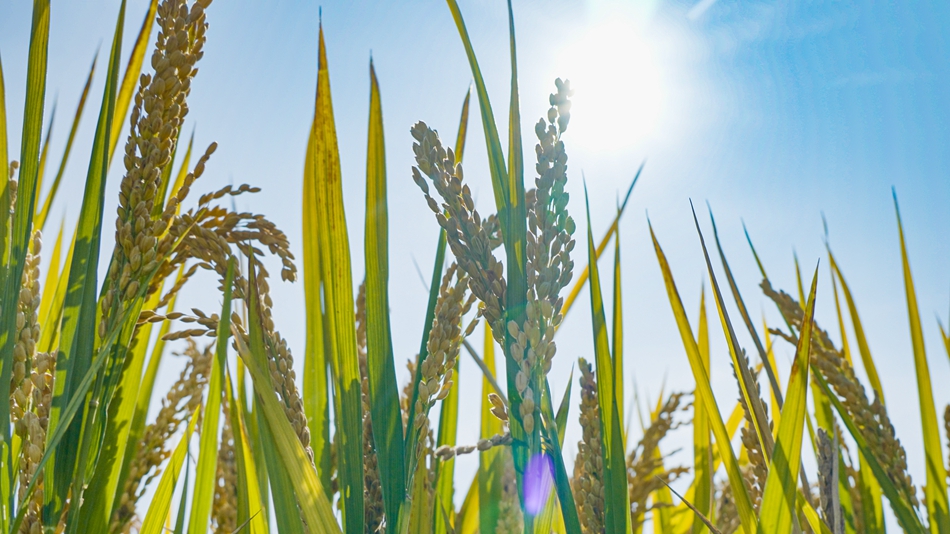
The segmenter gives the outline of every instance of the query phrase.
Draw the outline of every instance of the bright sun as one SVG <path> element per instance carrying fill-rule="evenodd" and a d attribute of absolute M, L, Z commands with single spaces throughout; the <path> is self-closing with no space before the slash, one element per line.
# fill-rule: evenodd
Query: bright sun
<path fill-rule="evenodd" d="M 666 94 L 662 73 L 650 44 L 643 37 L 637 27 L 624 17 L 619 20 L 606 22 L 595 25 L 565 49 L 565 66 L 575 92 L 571 123 L 580 138 L 591 139 L 596 145 L 596 149 L 606 151 L 634 147 L 656 133 L 663 120 Z"/>

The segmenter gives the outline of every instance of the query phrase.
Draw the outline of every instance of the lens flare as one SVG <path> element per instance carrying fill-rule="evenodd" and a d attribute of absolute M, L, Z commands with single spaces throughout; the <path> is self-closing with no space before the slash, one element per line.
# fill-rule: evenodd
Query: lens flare
<path fill-rule="evenodd" d="M 551 491 L 553 484 L 553 464 L 551 458 L 543 452 L 530 458 L 526 467 L 523 480 L 524 486 L 524 503 L 525 511 L 532 515 L 537 515 L 543 510 Z"/>

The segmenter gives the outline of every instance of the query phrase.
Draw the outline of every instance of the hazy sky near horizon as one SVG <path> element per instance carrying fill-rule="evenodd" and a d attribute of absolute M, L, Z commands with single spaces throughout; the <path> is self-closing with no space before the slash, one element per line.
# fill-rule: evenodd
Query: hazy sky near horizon
<path fill-rule="evenodd" d="M 691 391 L 694 386 L 647 231 L 647 213 L 667 254 L 694 326 L 701 285 L 709 286 L 688 202 L 694 201 L 707 239 L 712 235 L 704 202 L 714 208 L 723 245 L 752 314 L 778 324 L 779 316 L 757 288 L 760 277 L 742 232 L 743 219 L 775 285 L 795 294 L 793 250 L 809 278 L 819 260 L 818 321 L 838 339 L 821 215 L 827 218 L 830 243 L 855 296 L 882 379 L 888 408 L 917 484 L 924 480 L 919 411 L 891 187 L 899 198 L 919 300 L 938 412 L 950 401 L 950 368 L 934 317 L 946 323 L 950 296 L 950 112 L 947 26 L 950 7 L 941 3 L 731 2 L 708 0 L 557 0 L 549 2 L 514 2 L 527 178 L 533 178 L 534 123 L 545 113 L 555 77 L 569 78 L 576 92 L 571 124 L 564 137 L 568 155 L 572 214 L 577 222 L 576 273 L 586 264 L 582 176 L 587 179 L 594 237 L 603 236 L 618 199 L 643 159 L 647 164 L 621 224 L 627 392 L 636 383 L 643 407 L 652 406 L 661 390 Z M 363 278 L 363 216 L 370 56 L 379 79 L 385 125 L 390 209 L 390 295 L 398 370 L 418 349 L 438 226 L 411 178 L 411 124 L 423 119 L 454 143 L 460 107 L 473 78 L 448 8 L 441 1 L 387 2 L 324 2 L 322 12 L 341 155 L 355 284 Z M 231 183 L 260 185 L 262 193 L 237 198 L 237 208 L 266 214 L 288 234 L 297 257 L 301 257 L 301 183 L 305 145 L 312 117 L 317 64 L 318 4 L 314 2 L 218 0 L 208 9 L 209 37 L 191 95 L 184 137 L 194 132 L 197 152 L 215 140 L 219 146 L 195 190 L 200 193 Z M 46 117 L 57 102 L 49 165 L 58 165 L 84 78 L 98 49 L 99 66 L 53 218 L 64 216 L 69 228 L 77 214 L 119 0 L 53 1 Z M 459 0 L 502 130 L 507 123 L 509 84 L 507 9 L 504 0 Z M 0 2 L 0 55 L 3 61 L 11 158 L 18 154 L 31 4 L 25 0 Z M 593 356 L 586 289 L 560 335 L 551 384 L 558 396 L 578 356 Z M 464 171 L 483 214 L 494 210 L 478 104 L 473 102 Z M 273 283 L 276 323 L 301 361 L 304 342 L 302 284 Z M 714 390 L 724 410 L 730 410 L 737 394 L 722 333 L 710 302 Z M 213 311 L 219 304 L 209 284 L 196 284 L 181 304 Z M 477 402 L 462 402 L 459 442 L 477 440 Z M 147 3 L 129 0 L 123 58 L 127 56 Z M 481 380 L 469 358 L 462 355 L 462 398 L 476 398 Z M 473 457 L 458 459 L 457 483 L 463 495 L 478 463 Z M 121 168 L 113 164 L 107 191 L 106 222 L 113 217 Z M 793 350 L 779 342 L 777 355 L 784 384 Z M 573 456 L 578 438 L 575 402 L 565 449 Z M 691 432 L 680 430 L 671 437 L 667 450 L 690 447 Z M 176 363 L 171 358 L 162 378 L 170 384 Z M 691 465 L 687 451 L 672 460 Z M 752 352 L 751 341 L 740 333 L 740 341 Z"/>

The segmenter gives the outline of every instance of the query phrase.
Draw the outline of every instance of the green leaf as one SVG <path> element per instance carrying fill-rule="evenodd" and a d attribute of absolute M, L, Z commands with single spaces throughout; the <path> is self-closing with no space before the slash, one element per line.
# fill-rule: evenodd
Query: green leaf
<path fill-rule="evenodd" d="M 693 218 L 703 251 L 708 273 L 710 278 L 722 329 L 725 336 L 742 398 L 751 411 L 751 420 L 766 461 L 770 461 L 774 443 L 769 425 L 767 413 L 758 392 L 754 379 L 749 368 L 749 362 L 739 344 L 728 314 L 710 259 L 695 211 L 693 209 Z"/>
<path fill-rule="evenodd" d="M 336 380 L 334 391 L 334 405 L 338 444 L 337 453 L 340 488 L 343 499 L 343 515 L 346 534 L 362 534 L 364 527 L 361 394 L 357 355 L 353 288 L 349 245 L 342 193 L 342 179 L 333 113 L 325 44 L 321 25 L 319 41 L 319 59 L 318 82 L 311 148 L 312 165 L 317 205 L 321 265 L 326 276 L 323 280 L 331 364 Z"/>
<path fill-rule="evenodd" d="M 931 532 L 943 534 L 950 533 L 950 505 L 947 493 L 947 472 L 944 464 L 940 433 L 933 397 L 932 384 L 925 349 L 915 289 L 910 268 L 905 238 L 895 191 L 894 201 L 899 233 L 906 296 L 915 364 L 926 464 L 926 502 Z"/>
<path fill-rule="evenodd" d="M 0 261 L 4 267 L 3 278 L 0 282 L 0 309 L 5 310 L 0 316 L 0 398 L 5 399 L 9 398 L 16 320 L 16 314 L 8 310 L 15 310 L 30 239 L 35 200 L 46 85 L 50 14 L 49 0 L 35 0 L 34 4 L 27 72 L 26 96 L 23 117 L 20 164 L 16 203 L 8 235 L 0 236 L 8 241 Z M 0 421 L 9 421 L 9 404 L 4 402 L 0 404 Z M 9 444 L 11 436 L 9 425 L 3 423 L 1 436 Z M 3 200 L 9 206 L 9 188 L 6 188 Z M 11 462 L 10 457 L 1 460 Z"/>
<path fill-rule="evenodd" d="M 268 530 L 266 515 L 259 488 L 258 471 L 251 451 L 245 423 L 244 408 L 235 397 L 230 369 L 227 369 L 225 390 L 230 414 L 234 443 L 237 483 L 237 524 L 241 525 L 247 523 L 250 534 L 266 534 Z"/>
<path fill-rule="evenodd" d="M 307 414 L 315 465 L 322 484 L 330 488 L 331 472 L 331 452 L 329 404 L 331 393 L 328 387 L 328 353 L 330 349 L 328 335 L 325 331 L 325 312 L 322 301 L 323 274 L 321 264 L 320 231 L 317 212 L 317 185 L 314 173 L 314 147 L 316 124 L 311 128 L 304 168 L 303 193 L 303 278 L 306 312 L 306 339 L 302 385 L 304 407 Z"/>
<path fill-rule="evenodd" d="M 506 256 L 506 282 L 505 322 L 513 321 L 517 324 L 523 324 L 526 299 L 525 243 L 527 230 L 525 214 L 523 171 L 517 171 L 522 155 L 509 154 L 515 175 L 510 177 L 505 164 L 505 159 L 487 90 L 463 19 L 456 0 L 446 0 L 463 43 L 471 68 L 479 101 L 489 161 L 489 166 L 497 212 L 500 220 Z M 538 426 L 534 429 L 531 436 L 526 435 L 520 421 L 520 396 L 511 394 L 517 391 L 515 380 L 518 370 L 514 359 L 506 358 L 507 387 L 511 404 L 509 412 L 512 416 L 509 422 L 513 438 L 512 451 L 520 488 L 523 471 L 531 454 L 539 451 Z M 514 110 L 511 119 L 512 124 L 519 122 L 514 38 L 513 17 L 509 3 L 510 40 L 512 67 L 512 99 L 509 110 Z M 516 148 L 521 143 L 516 139 L 511 139 L 512 147 Z M 511 344 L 510 335 L 506 329 L 506 347 Z"/>
<path fill-rule="evenodd" d="M 704 517 L 713 517 L 713 494 L 714 490 L 713 481 L 713 464 L 708 410 L 702 400 L 701 396 L 697 395 L 694 401 L 693 435 L 694 449 L 694 491 L 691 502 Z M 705 299 L 705 289 L 701 293 L 697 338 L 700 357 L 708 376 L 710 372 L 710 351 Z M 694 516 L 692 527 L 692 533 L 697 534 L 709 531 L 701 517 Z"/>
<path fill-rule="evenodd" d="M 53 405 L 50 415 L 47 448 L 52 457 L 45 475 L 44 494 L 47 505 L 44 518 L 58 517 L 64 506 L 77 465 L 80 435 L 85 411 L 81 410 L 79 415 L 67 429 L 62 448 L 50 447 L 51 440 L 63 416 L 63 409 L 75 400 L 81 389 L 81 382 L 92 364 L 97 326 L 97 272 L 100 246 L 106 177 L 108 165 L 106 150 L 107 136 L 114 121 L 114 107 L 126 3 L 123 1 L 116 26 L 102 101 L 87 174 L 86 183 L 70 267 L 60 327 L 60 337 Z M 104 496 L 98 513 L 108 525 L 112 495 Z"/>
<path fill-rule="evenodd" d="M 456 445 L 458 423 L 459 393 L 459 362 L 457 358 L 454 370 L 455 379 L 448 394 L 441 404 L 436 447 L 445 445 L 451 447 Z M 454 484 L 455 458 L 439 461 L 435 464 L 435 472 L 436 482 L 434 491 L 436 507 L 447 507 L 447 513 L 450 518 L 455 518 L 454 503 Z M 433 531 L 437 534 L 443 534 L 447 532 L 445 523 L 442 519 L 440 514 L 434 514 L 433 521 Z"/>
<path fill-rule="evenodd" d="M 241 336 L 234 336 L 239 355 L 250 372 L 257 402 L 258 429 L 261 433 L 265 452 L 280 532 L 299 532 L 303 529 L 286 529 L 284 521 L 302 517 L 308 525 L 319 525 L 329 533 L 339 533 L 340 531 L 323 487 L 314 470 L 309 465 L 310 461 L 277 396 L 267 366 L 268 357 L 264 349 L 262 318 L 253 263 L 249 269 L 249 285 L 251 289 L 248 296 L 249 332 L 250 346 L 246 345 Z"/>
<path fill-rule="evenodd" d="M 389 277 L 388 216 L 385 151 L 381 103 L 377 78 L 371 61 L 370 66 L 371 85 L 366 184 L 365 258 L 368 382 L 373 435 L 376 445 L 379 473 L 388 524 L 398 525 L 399 510 L 406 498 L 405 441 L 393 353 L 388 290 Z M 451 508 L 451 477 L 448 481 L 448 503 Z M 454 445 L 454 427 L 450 438 Z M 442 521 L 433 521 L 437 525 L 442 525 Z M 440 426 L 440 440 L 443 430 Z"/>
<path fill-rule="evenodd" d="M 187 456 L 189 441 L 197 423 L 200 407 L 197 407 L 193 413 L 187 429 L 175 449 L 164 471 L 153 496 L 140 529 L 140 534 L 163 534 L 166 520 L 171 509 L 171 503 L 181 468 Z"/>
<path fill-rule="evenodd" d="M 62 158 L 60 164 L 49 191 L 46 196 L 41 209 L 38 213 L 34 222 L 34 226 L 43 230 L 48 219 L 49 211 L 58 191 L 66 166 L 85 105 L 91 85 L 96 65 L 96 60 L 94 59 L 85 83 L 73 120 Z"/>
<path fill-rule="evenodd" d="M 195 476 L 195 482 L 188 532 L 194 534 L 208 532 L 215 487 L 217 483 L 218 439 L 219 418 L 222 412 L 221 403 L 230 332 L 231 303 L 235 266 L 235 261 L 233 257 L 229 259 L 227 272 L 223 288 L 223 305 L 217 330 L 216 349 L 211 361 L 211 371 L 199 445 L 199 453 Z"/>
<path fill-rule="evenodd" d="M 598 244 L 596 251 L 596 257 L 599 259 L 610 240 L 614 235 L 618 228 L 620 218 L 624 212 L 636 184 L 642 172 L 645 162 L 643 162 L 638 169 L 630 185 L 627 190 L 623 201 L 617 214 L 607 232 Z M 562 315 L 566 318 L 567 314 L 580 292 L 586 284 L 589 277 L 589 273 L 590 265 L 587 265 L 576 279 L 571 290 L 566 298 L 562 307 Z"/>
<path fill-rule="evenodd" d="M 713 234 L 718 253 L 734 300 L 738 307 L 740 314 L 753 341 L 768 376 L 771 391 L 777 401 L 778 410 L 782 408 L 784 401 L 774 364 L 768 359 L 766 351 L 752 321 L 728 263 L 721 245 L 715 220 L 710 206 L 709 213 L 713 230 Z"/>
<path fill-rule="evenodd" d="M 808 298 L 800 336 L 786 391 L 787 395 L 770 464 L 762 502 L 759 529 L 760 533 L 781 533 L 790 532 L 796 509 L 797 482 L 801 461 L 802 442 L 807 411 L 808 374 L 818 273 L 816 268 Z"/>
<path fill-rule="evenodd" d="M 696 394 L 700 397 L 704 405 L 710 408 L 708 413 L 712 431 L 716 441 L 718 451 L 725 467 L 728 478 L 733 489 L 742 531 L 748 534 L 757 531 L 757 521 L 748 492 L 745 488 L 743 476 L 731 445 L 730 436 L 724 424 L 711 388 L 709 378 L 681 300 L 675 285 L 669 265 L 652 229 L 649 224 L 651 236 L 663 276 L 669 299 L 697 386 Z M 739 492 L 736 488 L 743 488 Z"/>
<path fill-rule="evenodd" d="M 612 354 L 614 370 L 616 402 L 618 406 L 619 420 L 624 421 L 624 396 L 623 349 L 623 318 L 620 243 L 619 226 L 616 232 L 615 246 L 614 279 L 612 330 Z M 626 444 L 625 435 L 622 443 Z M 620 214 L 618 206 L 618 220 Z M 623 432 L 623 426 L 620 431 Z"/>
<path fill-rule="evenodd" d="M 495 532 L 499 513 L 499 506 L 502 496 L 502 479 L 504 475 L 503 449 L 495 447 L 479 454 L 479 466 L 476 478 L 478 487 L 477 496 L 477 514 L 479 518 L 478 525 L 482 534 L 490 534 Z M 480 438 L 486 439 L 503 432 L 503 423 L 490 412 L 491 405 L 488 399 L 489 394 L 498 393 L 487 378 L 483 374 L 481 395 Z M 484 339 L 483 360 L 487 368 L 494 374 L 497 368 L 495 360 L 495 346 L 490 326 L 484 321 Z"/>
<path fill-rule="evenodd" d="M 561 431 L 556 419 L 552 418 L 551 393 L 548 382 L 545 379 L 541 407 L 542 421 L 547 440 L 547 444 L 551 449 L 545 452 L 552 458 L 554 467 L 554 488 L 558 498 L 562 521 L 566 534 L 581 534 L 581 529 L 575 501 L 570 483 L 570 479 L 567 473 L 563 459 L 563 453 L 561 447 Z"/>
<path fill-rule="evenodd" d="M 599 407 L 600 407 L 602 436 L 604 441 L 603 452 L 605 520 L 606 531 L 618 533 L 630 532 L 630 510 L 622 426 L 619 412 L 614 373 L 614 363 L 610 353 L 599 273 L 590 222 L 589 202 L 587 206 L 588 236 L 588 259 L 590 266 L 590 294 Z M 587 201 L 585 186 L 585 202 Z"/>

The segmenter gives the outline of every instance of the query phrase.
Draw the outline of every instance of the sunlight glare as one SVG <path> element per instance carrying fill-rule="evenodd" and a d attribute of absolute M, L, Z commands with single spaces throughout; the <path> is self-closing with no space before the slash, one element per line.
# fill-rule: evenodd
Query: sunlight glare
<path fill-rule="evenodd" d="M 566 47 L 564 65 L 574 91 L 571 126 L 575 128 L 578 139 L 591 139 L 598 151 L 609 151 L 636 146 L 657 133 L 664 118 L 665 92 L 662 73 L 656 60 L 655 52 L 641 34 L 639 27 L 623 17 L 619 19 L 594 25 L 579 38 Z"/>

